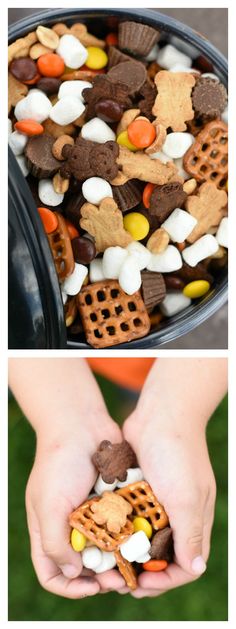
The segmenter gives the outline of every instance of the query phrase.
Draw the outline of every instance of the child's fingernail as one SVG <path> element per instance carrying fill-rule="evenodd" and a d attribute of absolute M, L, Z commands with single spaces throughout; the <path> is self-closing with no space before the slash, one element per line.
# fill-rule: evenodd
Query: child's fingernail
<path fill-rule="evenodd" d="M 194 558 L 192 562 L 192 571 L 196 574 L 200 575 L 204 573 L 207 567 L 205 562 L 202 556 L 198 556 Z"/>
<path fill-rule="evenodd" d="M 66 578 L 72 579 L 77 577 L 78 575 L 79 577 L 79 569 L 74 566 L 75 565 L 69 564 L 65 564 L 60 566 L 61 570 Z"/>

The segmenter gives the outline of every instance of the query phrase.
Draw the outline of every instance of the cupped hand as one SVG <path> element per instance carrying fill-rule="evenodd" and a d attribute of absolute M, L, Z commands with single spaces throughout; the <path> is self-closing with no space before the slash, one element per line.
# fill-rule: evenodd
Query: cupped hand
<path fill-rule="evenodd" d="M 135 451 L 145 478 L 150 484 L 160 503 L 164 506 L 169 518 L 173 532 L 175 556 L 174 561 L 165 571 L 157 573 L 143 572 L 138 579 L 139 586 L 132 596 L 139 598 L 146 596 L 157 596 L 169 590 L 193 581 L 205 571 L 210 549 L 210 540 L 213 521 L 216 492 L 215 481 L 209 458 L 204 428 L 199 429 L 199 425 L 186 431 L 180 426 L 171 430 L 159 425 L 155 417 L 146 422 L 138 417 L 136 410 L 126 421 L 123 427 L 124 438 L 130 443 Z"/>
<path fill-rule="evenodd" d="M 83 569 L 80 553 L 76 553 L 72 548 L 70 542 L 70 527 L 68 521 L 69 514 L 87 498 L 95 482 L 96 474 L 91 458 L 102 439 L 108 439 L 115 443 L 122 440 L 120 429 L 107 415 L 103 414 L 93 419 L 80 417 L 78 421 L 78 428 L 60 435 L 50 434 L 50 426 L 46 437 L 38 436 L 35 462 L 30 475 L 26 491 L 26 505 L 28 525 L 30 536 L 32 561 L 40 584 L 47 590 L 55 594 L 65 597 L 75 599 L 96 594 L 100 591 L 117 590 L 125 585 L 124 579 L 115 569 L 103 574 L 96 575 L 90 571 Z"/>

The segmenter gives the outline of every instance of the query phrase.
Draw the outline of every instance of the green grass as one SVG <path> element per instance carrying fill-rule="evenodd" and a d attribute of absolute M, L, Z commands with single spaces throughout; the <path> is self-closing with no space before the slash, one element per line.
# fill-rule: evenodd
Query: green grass
<path fill-rule="evenodd" d="M 210 455 L 216 477 L 218 490 L 215 521 L 213 531 L 211 553 L 206 574 L 199 580 L 191 584 L 175 590 L 155 599 L 134 600 L 130 595 L 122 596 L 112 593 L 76 601 L 71 601 L 45 592 L 38 583 L 32 567 L 24 504 L 24 494 L 26 482 L 34 459 L 35 441 L 34 433 L 24 418 L 14 399 L 9 400 L 9 620 L 62 621 L 82 620 L 87 621 L 153 621 L 157 620 L 170 621 L 218 621 L 227 620 L 227 398 L 225 398 L 216 411 L 209 425 L 208 432 L 208 440 Z M 117 387 L 99 378 L 99 382 L 107 401 L 108 408 L 118 422 L 122 421 L 134 403 L 134 398 L 130 401 L 128 395 L 123 395 Z"/>

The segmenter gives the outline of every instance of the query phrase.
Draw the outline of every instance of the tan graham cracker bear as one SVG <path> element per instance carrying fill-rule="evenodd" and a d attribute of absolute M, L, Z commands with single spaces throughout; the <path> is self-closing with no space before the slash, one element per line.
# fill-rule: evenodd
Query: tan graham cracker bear
<path fill-rule="evenodd" d="M 124 229 L 123 222 L 123 216 L 117 205 L 113 199 L 109 197 L 103 199 L 98 207 L 90 203 L 85 203 L 81 208 L 81 213 L 80 226 L 95 238 L 95 244 L 97 252 L 104 252 L 106 248 L 113 246 L 119 246 L 125 248 L 132 240 L 131 235 Z"/>
<path fill-rule="evenodd" d="M 132 506 L 122 497 L 112 492 L 105 491 L 101 499 L 91 504 L 91 510 L 93 513 L 92 517 L 95 522 L 100 525 L 106 524 L 108 532 L 119 534 L 121 529 L 125 526 L 127 518 L 132 512 Z"/>
<path fill-rule="evenodd" d="M 154 184 L 163 185 L 172 181 L 183 181 L 178 174 L 177 168 L 173 162 L 162 163 L 159 159 L 152 159 L 139 150 L 135 153 L 124 147 L 120 146 L 119 149 L 119 155 L 116 161 L 122 174 L 126 177 L 126 181 L 133 179 L 138 179 L 142 181 L 149 182 Z"/>
<path fill-rule="evenodd" d="M 194 119 L 194 111 L 192 107 L 191 93 L 195 83 L 195 78 L 191 73 L 177 72 L 159 71 L 155 77 L 155 83 L 158 91 L 152 111 L 153 115 L 157 117 L 157 122 L 161 124 L 166 128 L 171 127 L 173 132 L 179 132 L 187 130 L 185 122 Z"/>
<path fill-rule="evenodd" d="M 200 187 L 198 191 L 198 195 L 190 195 L 186 202 L 186 208 L 190 214 L 196 218 L 198 222 L 197 224 L 187 239 L 189 243 L 193 243 L 203 235 L 211 230 L 212 234 L 212 228 L 217 228 L 222 218 L 226 215 L 227 193 L 223 190 L 219 190 L 213 182 L 205 182 Z"/>

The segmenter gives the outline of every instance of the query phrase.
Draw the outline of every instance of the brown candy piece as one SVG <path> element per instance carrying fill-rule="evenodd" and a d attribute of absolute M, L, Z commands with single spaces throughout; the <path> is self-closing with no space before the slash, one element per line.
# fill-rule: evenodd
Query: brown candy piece
<path fill-rule="evenodd" d="M 156 186 L 153 191 L 150 200 L 150 204 L 149 211 L 151 215 L 155 215 L 158 219 L 160 223 L 164 222 L 175 208 L 181 208 L 185 202 L 187 198 L 187 194 L 183 190 L 183 185 L 177 182 L 172 182 L 160 186 Z"/>
<path fill-rule="evenodd" d="M 138 180 L 133 179 L 122 185 L 118 186 L 112 186 L 113 197 L 119 208 L 123 213 L 137 206 L 142 200 L 143 184 Z"/>
<path fill-rule="evenodd" d="M 181 290 L 184 288 L 185 284 L 184 280 L 176 276 L 174 276 L 168 273 L 167 272 L 164 276 L 165 285 L 167 290 Z"/>
<path fill-rule="evenodd" d="M 25 156 L 28 168 L 30 172 L 36 177 L 40 179 L 50 177 L 57 173 L 62 163 L 54 157 L 52 153 L 52 149 L 54 142 L 54 137 L 44 134 L 38 136 L 34 136 L 29 139 L 25 148 Z"/>
<path fill-rule="evenodd" d="M 43 91 L 45 94 L 50 95 L 57 94 L 60 86 L 61 84 L 61 80 L 57 78 L 53 77 L 41 77 L 37 83 L 37 88 Z"/>
<path fill-rule="evenodd" d="M 118 172 L 118 166 L 116 163 L 116 159 L 119 153 L 119 148 L 116 142 L 112 141 L 109 141 L 102 144 L 86 140 L 80 136 L 77 139 L 74 146 L 65 145 L 62 150 L 62 154 L 66 161 L 61 168 L 60 172 L 63 177 L 70 177 L 71 174 L 79 181 L 83 181 L 90 177 L 97 176 L 107 180 L 108 181 L 112 181 L 116 176 Z"/>
<path fill-rule="evenodd" d="M 135 467 L 137 463 L 136 456 L 129 443 L 125 440 L 117 444 L 113 444 L 107 440 L 102 440 L 96 453 L 92 456 L 92 460 L 96 468 L 101 475 L 104 482 L 111 484 L 117 479 L 122 482 L 126 480 L 128 468 Z"/>
<path fill-rule="evenodd" d="M 13 59 L 9 67 L 9 70 L 13 75 L 16 79 L 22 82 L 27 81 L 34 79 L 37 74 L 37 67 L 34 61 L 29 57 L 21 57 L 23 58 Z"/>
<path fill-rule="evenodd" d="M 203 77 L 198 80 L 193 90 L 192 95 L 192 100 L 193 106 L 197 116 L 206 116 L 209 118 L 219 118 L 221 113 L 224 111 L 227 101 L 227 92 L 223 84 L 213 79 L 207 77 Z"/>
<path fill-rule="evenodd" d="M 171 273 L 171 277 L 179 278 L 183 280 L 185 284 L 189 283 L 189 282 L 202 279 L 208 281 L 211 285 L 213 281 L 213 277 L 208 271 L 203 263 L 198 263 L 195 267 L 191 267 L 187 264 L 184 261 L 182 267 L 178 271 Z M 165 278 L 168 282 L 168 277 L 169 277 L 166 273 Z"/>
<path fill-rule="evenodd" d="M 96 254 L 96 250 L 94 242 L 90 238 L 82 237 L 76 237 L 71 241 L 74 258 L 75 262 L 86 265 L 94 259 Z"/>
<path fill-rule="evenodd" d="M 144 302 L 148 313 L 151 313 L 155 306 L 162 302 L 166 295 L 166 288 L 163 276 L 161 273 L 154 272 L 148 271 L 142 271 L 141 275 L 142 279 L 142 289 L 141 287 Z"/>
<path fill-rule="evenodd" d="M 138 102 L 138 106 L 142 115 L 146 116 L 150 121 L 153 121 L 154 117 L 152 111 L 155 101 L 157 94 L 155 87 L 151 85 L 149 81 L 146 81 L 140 90 L 141 99 Z"/>
<path fill-rule="evenodd" d="M 109 46 L 108 49 L 108 69 L 119 64 L 119 63 L 127 61 L 130 61 L 130 57 L 114 46 Z"/>
<path fill-rule="evenodd" d="M 128 94 L 130 97 L 135 96 L 136 93 L 139 92 L 145 81 L 147 75 L 146 70 L 144 65 L 137 61 L 131 60 L 129 61 L 122 62 L 115 66 L 110 69 L 106 76 L 111 82 L 115 83 L 120 82 L 128 87 Z"/>
<path fill-rule="evenodd" d="M 141 57 L 147 56 L 152 48 L 158 40 L 161 34 L 155 29 L 147 25 L 140 22 L 124 21 L 119 24 L 118 31 L 118 44 L 120 49 L 130 52 L 134 55 Z"/>
<path fill-rule="evenodd" d="M 108 75 L 97 75 L 93 81 L 93 86 L 90 88 L 85 88 L 82 93 L 86 106 L 86 121 L 97 115 L 100 101 L 103 101 L 102 109 L 102 113 L 104 116 L 104 101 L 110 101 L 109 107 L 110 109 L 110 115 L 114 116 L 116 110 L 116 116 L 119 108 L 121 111 L 121 115 L 117 120 L 119 120 L 122 114 L 124 109 L 131 107 L 131 101 L 128 95 L 129 91 L 127 85 L 119 81 L 113 83 L 107 79 Z M 117 119 L 112 117 L 111 121 L 115 120 Z M 111 100 L 113 104 L 111 107 Z"/>
<path fill-rule="evenodd" d="M 106 122 L 110 123 L 114 122 L 118 122 L 121 118 L 123 113 L 123 107 L 117 102 L 113 100 L 109 99 L 101 99 L 95 105 L 95 112 L 97 116 Z"/>
<path fill-rule="evenodd" d="M 151 541 L 151 547 L 149 552 L 151 556 L 151 559 L 161 560 L 165 560 L 170 564 L 173 560 L 174 551 L 173 544 L 173 540 L 172 531 L 170 527 L 166 527 L 166 528 L 159 530 L 154 536 Z"/>

